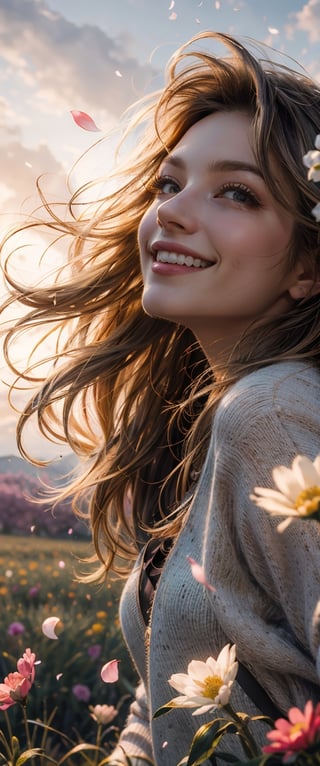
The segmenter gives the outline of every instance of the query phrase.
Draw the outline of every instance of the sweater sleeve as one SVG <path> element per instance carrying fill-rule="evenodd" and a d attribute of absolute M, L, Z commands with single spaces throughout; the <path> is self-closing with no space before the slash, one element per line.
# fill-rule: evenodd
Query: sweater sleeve
<path fill-rule="evenodd" d="M 319 698 L 320 681 L 316 669 L 320 643 L 320 524 L 312 520 L 294 520 L 282 534 L 277 529 L 280 520 L 255 504 L 250 498 L 255 486 L 274 488 L 272 470 L 277 465 L 290 466 L 296 454 L 304 454 L 313 460 L 320 451 L 320 420 L 317 403 L 320 395 L 320 380 L 317 372 L 305 366 L 297 370 L 296 366 L 288 364 L 275 366 L 252 374 L 233 387 L 223 399 L 216 415 L 212 438 L 203 478 L 209 488 L 208 531 L 204 557 L 207 576 L 217 589 L 212 602 L 218 619 L 227 637 L 236 644 L 238 657 L 255 675 L 276 703 L 286 711 L 291 704 L 303 705 L 307 698 Z"/>
<path fill-rule="evenodd" d="M 113 751 L 110 762 L 111 766 L 118 764 L 127 764 L 126 756 L 128 756 L 132 762 L 133 766 L 146 766 L 146 764 L 153 765 L 153 760 L 150 729 L 148 703 L 144 685 L 142 682 L 137 686 L 135 698 L 131 705 L 127 721 L 125 726 L 121 733 L 116 749 Z"/>

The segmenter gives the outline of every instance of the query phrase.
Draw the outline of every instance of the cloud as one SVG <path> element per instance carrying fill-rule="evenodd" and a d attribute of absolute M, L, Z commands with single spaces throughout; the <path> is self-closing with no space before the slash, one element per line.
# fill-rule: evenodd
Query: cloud
<path fill-rule="evenodd" d="M 49 187 L 51 179 L 54 186 L 60 187 L 65 176 L 65 172 L 62 165 L 57 161 L 50 150 L 45 144 L 41 144 L 34 149 L 25 147 L 19 140 L 13 140 L 3 143 L 0 133 L 1 167 L 1 213 L 18 212 L 22 202 L 33 197 L 35 202 L 35 180 L 45 172 L 47 175 L 47 187 Z M 27 209 L 30 210 L 30 204 Z"/>
<path fill-rule="evenodd" d="M 140 95 L 155 73 L 149 65 L 141 65 L 134 56 L 128 55 L 128 47 L 124 40 L 112 38 L 97 26 L 87 24 L 80 26 L 68 20 L 58 13 L 50 11 L 44 0 L 0 0 L 0 54 L 7 64 L 7 77 L 17 74 L 24 85 L 41 93 L 41 98 L 48 97 L 61 109 L 70 109 L 75 108 L 84 110 L 105 108 L 111 114 L 117 116 L 133 101 Z"/>
<path fill-rule="evenodd" d="M 309 38 L 310 43 L 317 43 L 320 39 L 320 0 L 308 0 L 308 2 L 304 5 L 302 9 L 295 14 L 294 28 L 300 31 L 306 32 Z"/>

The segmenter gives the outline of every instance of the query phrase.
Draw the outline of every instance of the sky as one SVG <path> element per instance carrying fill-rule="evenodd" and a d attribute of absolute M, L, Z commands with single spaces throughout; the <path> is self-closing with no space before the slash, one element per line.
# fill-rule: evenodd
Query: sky
<path fill-rule="evenodd" d="M 320 0 L 159 0 L 0 0 L 0 235 L 30 207 L 35 199 L 35 179 L 45 173 L 47 186 L 57 194 L 65 185 L 65 177 L 75 161 L 101 134 L 81 130 L 73 121 L 70 110 L 81 110 L 90 114 L 103 134 L 116 130 L 125 109 L 139 98 L 162 84 L 164 66 L 176 48 L 194 35 L 206 29 L 226 32 L 242 38 L 249 37 L 263 42 L 300 63 L 312 76 L 320 81 Z M 7 403 L 9 374 L 3 365 L 0 371 L 0 412 L 1 416 L 0 455 L 16 453 L 15 438 L 16 415 Z M 76 171 L 75 180 L 96 176 L 112 165 L 114 146 L 112 140 L 101 155 L 101 149 Z M 34 434 L 40 455 L 54 457 L 61 449 L 49 447 Z M 38 274 L 35 256 L 31 267 L 21 259 L 20 270 L 31 279 Z M 19 394 L 15 401 L 19 406 Z"/>

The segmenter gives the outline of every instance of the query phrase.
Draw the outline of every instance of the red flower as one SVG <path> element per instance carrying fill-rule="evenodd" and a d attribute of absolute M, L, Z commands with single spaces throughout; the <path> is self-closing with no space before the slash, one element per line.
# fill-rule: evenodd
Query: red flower
<path fill-rule="evenodd" d="M 289 762 L 291 756 L 300 751 L 307 750 L 308 747 L 320 742 L 320 703 L 318 703 L 314 709 L 310 699 L 306 704 L 303 712 L 296 707 L 292 707 L 288 713 L 288 720 L 281 718 L 275 721 L 275 729 L 267 733 L 267 738 L 273 743 L 262 748 L 264 753 L 277 753 L 284 754 L 283 763 Z"/>
<path fill-rule="evenodd" d="M 26 697 L 32 685 L 31 681 L 17 671 L 8 675 L 0 685 L 0 710 L 5 710 L 17 702 L 22 702 Z"/>

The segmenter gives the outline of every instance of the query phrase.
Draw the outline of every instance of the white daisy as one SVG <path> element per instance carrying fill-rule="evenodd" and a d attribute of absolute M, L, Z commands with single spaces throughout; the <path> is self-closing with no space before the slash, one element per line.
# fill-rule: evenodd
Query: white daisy
<path fill-rule="evenodd" d="M 294 517 L 298 517 L 302 519 L 311 518 L 320 520 L 320 454 L 313 462 L 307 457 L 299 454 L 293 461 L 291 469 L 284 466 L 278 466 L 272 471 L 273 480 L 279 491 L 261 487 L 254 487 L 254 493 L 250 497 L 258 506 L 268 511 L 273 515 L 287 516 L 286 520 L 278 526 L 278 530 L 282 531 L 287 527 Z"/>
<path fill-rule="evenodd" d="M 181 673 L 173 674 L 168 681 L 173 688 L 182 693 L 183 695 L 170 700 L 170 707 L 197 708 L 192 715 L 199 715 L 217 707 L 228 705 L 232 686 L 238 672 L 238 663 L 236 659 L 236 647 L 228 644 L 221 651 L 216 660 L 211 656 L 205 661 L 192 660 L 189 664 L 187 674 Z"/>

